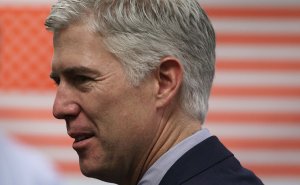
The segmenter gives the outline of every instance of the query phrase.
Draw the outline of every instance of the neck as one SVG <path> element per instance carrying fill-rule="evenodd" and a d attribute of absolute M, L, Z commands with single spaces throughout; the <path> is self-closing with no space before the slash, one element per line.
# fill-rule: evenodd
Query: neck
<path fill-rule="evenodd" d="M 159 127 L 157 134 L 153 142 L 149 148 L 149 150 L 143 158 L 142 156 L 142 162 L 138 163 L 132 172 L 127 174 L 131 176 L 130 181 L 120 183 L 120 185 L 136 185 L 146 172 L 160 157 L 174 146 L 186 138 L 190 136 L 201 129 L 201 125 L 200 121 L 189 117 L 185 114 L 180 111 L 169 113 L 168 114 L 166 110 L 161 116 Z"/>
<path fill-rule="evenodd" d="M 140 174 L 139 181 L 144 173 L 165 153 L 178 143 L 190 136 L 201 129 L 201 125 L 200 121 L 189 117 L 185 114 L 180 111 L 178 111 L 171 114 L 165 114 L 162 118 L 160 124 L 159 133 L 158 131 L 157 137 L 153 144 L 153 146 L 147 157 Z"/>

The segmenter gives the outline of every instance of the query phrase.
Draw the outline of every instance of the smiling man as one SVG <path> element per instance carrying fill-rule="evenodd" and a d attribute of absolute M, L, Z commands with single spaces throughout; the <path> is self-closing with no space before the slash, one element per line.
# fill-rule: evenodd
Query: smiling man
<path fill-rule="evenodd" d="M 174 185 L 178 184 L 191 185 L 212 185 L 221 184 L 258 185 L 263 184 L 253 173 L 243 168 L 235 157 L 206 129 L 202 129 L 208 107 L 208 100 L 214 75 L 215 51 L 215 38 L 214 31 L 206 15 L 196 0 L 59 0 L 52 8 L 51 12 L 45 23 L 48 30 L 53 31 L 54 52 L 51 77 L 57 83 L 57 91 L 52 113 L 57 119 L 65 119 L 69 136 L 74 138 L 73 148 L 78 153 L 81 171 L 86 176 L 123 185 Z"/>

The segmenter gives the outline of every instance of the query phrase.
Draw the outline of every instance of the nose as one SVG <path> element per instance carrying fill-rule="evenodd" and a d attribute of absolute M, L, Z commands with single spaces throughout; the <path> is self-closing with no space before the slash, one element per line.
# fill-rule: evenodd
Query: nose
<path fill-rule="evenodd" d="M 71 91 L 59 86 L 58 86 L 55 99 L 53 106 L 53 114 L 55 118 L 60 119 L 74 118 L 75 117 L 79 114 L 80 111 L 80 107 L 76 101 L 76 97 L 74 95 Z"/>

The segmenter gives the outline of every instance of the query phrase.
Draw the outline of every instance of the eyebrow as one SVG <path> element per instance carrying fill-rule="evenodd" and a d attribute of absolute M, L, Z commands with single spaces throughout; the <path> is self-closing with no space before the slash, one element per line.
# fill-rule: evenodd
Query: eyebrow
<path fill-rule="evenodd" d="M 100 75 L 100 72 L 94 69 L 89 68 L 82 66 L 77 67 L 77 66 L 75 67 L 69 67 L 58 72 L 52 71 L 50 74 L 50 78 L 55 78 L 59 76 L 59 73 L 61 73 L 67 76 L 70 76 L 76 74 L 85 74 L 96 75 Z"/>

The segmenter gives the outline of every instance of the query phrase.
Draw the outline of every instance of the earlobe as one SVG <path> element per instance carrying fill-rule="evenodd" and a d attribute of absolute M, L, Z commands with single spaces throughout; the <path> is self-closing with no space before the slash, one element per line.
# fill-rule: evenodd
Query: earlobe
<path fill-rule="evenodd" d="M 178 59 L 174 57 L 168 56 L 169 57 L 162 58 L 160 62 L 160 64 L 157 70 L 158 89 L 157 94 L 157 107 L 162 107 L 168 105 L 175 98 L 179 91 L 182 82 L 183 74 L 183 67 Z"/>

